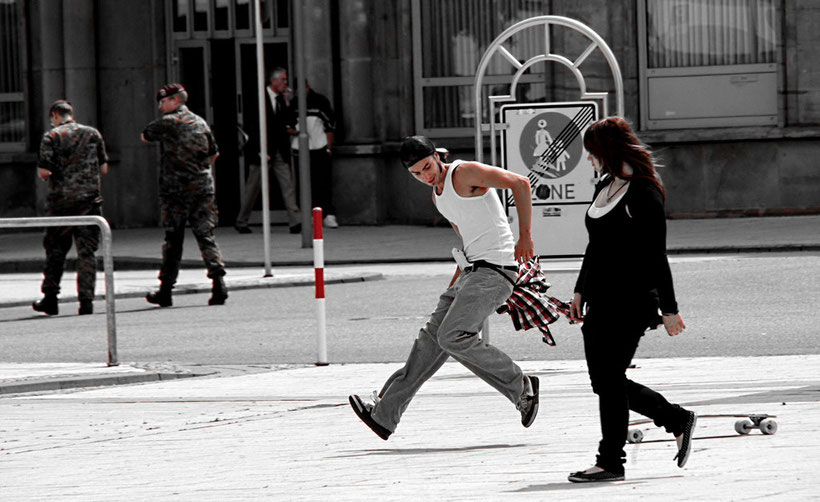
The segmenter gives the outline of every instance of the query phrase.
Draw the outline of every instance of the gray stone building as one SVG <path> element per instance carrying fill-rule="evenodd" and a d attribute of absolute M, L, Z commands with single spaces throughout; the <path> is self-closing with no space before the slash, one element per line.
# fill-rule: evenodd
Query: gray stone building
<path fill-rule="evenodd" d="M 566 16 L 587 24 L 609 44 L 623 73 L 624 113 L 663 160 L 661 172 L 668 191 L 668 211 L 672 217 L 815 213 L 820 211 L 820 49 L 820 3 L 812 0 L 584 0 L 303 0 L 306 76 L 314 89 L 329 97 L 339 115 L 334 180 L 313 180 L 333 183 L 338 216 L 346 224 L 431 223 L 435 218 L 428 191 L 405 174 L 395 155 L 402 136 L 424 133 L 462 158 L 474 158 L 474 121 L 490 118 L 471 105 L 473 74 L 484 49 L 500 32 L 522 19 L 544 15 Z M 158 150 L 139 141 L 140 130 L 157 115 L 153 93 L 167 81 L 181 81 L 191 93 L 190 107 L 212 123 L 222 154 L 216 166 L 217 194 L 223 224 L 232 224 L 242 196 L 246 167 L 238 136 L 256 120 L 256 68 L 253 0 L 0 0 L 0 217 L 32 216 L 41 212 L 44 188 L 36 179 L 34 168 L 40 136 L 47 125 L 46 109 L 53 100 L 64 97 L 75 104 L 78 120 L 101 129 L 109 149 L 112 170 L 104 180 L 104 215 L 117 227 L 155 226 L 158 221 L 157 188 Z M 293 0 L 264 0 L 262 10 L 266 65 L 291 68 L 291 86 L 295 88 Z M 563 65 L 546 62 L 531 66 L 514 93 L 518 103 L 577 101 L 578 81 Z M 518 53 L 535 55 L 548 44 L 550 53 L 575 60 L 587 47 L 575 32 L 555 28 L 545 37 L 523 32 L 509 43 Z M 591 90 L 613 92 L 613 77 L 600 54 L 592 54 L 580 65 Z M 513 70 L 500 59 L 489 63 L 483 96 L 503 91 Z M 274 186 L 271 199 L 275 222 L 284 215 Z"/>

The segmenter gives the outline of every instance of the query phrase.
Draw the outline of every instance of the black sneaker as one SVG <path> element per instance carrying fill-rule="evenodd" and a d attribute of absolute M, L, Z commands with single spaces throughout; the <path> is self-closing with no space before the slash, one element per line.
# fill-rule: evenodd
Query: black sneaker
<path fill-rule="evenodd" d="M 375 433 L 384 440 L 387 440 L 392 433 L 388 430 L 376 422 L 371 416 L 373 405 L 363 402 L 358 395 L 349 395 L 349 401 L 353 409 L 359 418 Z"/>
<path fill-rule="evenodd" d="M 696 412 L 688 411 L 688 417 L 682 433 L 675 438 L 678 444 L 678 451 L 673 460 L 676 460 L 678 468 L 683 468 L 688 460 L 691 452 L 693 436 L 697 420 Z"/>
<path fill-rule="evenodd" d="M 568 480 L 575 483 L 594 482 L 621 481 L 624 480 L 624 474 L 617 474 L 606 470 L 590 473 L 589 469 L 585 471 L 580 471 L 573 473 L 568 476 Z"/>
<path fill-rule="evenodd" d="M 532 388 L 533 394 L 532 396 L 524 395 L 518 404 L 517 407 L 521 414 L 521 422 L 524 427 L 528 427 L 535 421 L 539 406 L 539 379 L 534 376 L 527 376 L 530 382 Z"/>
<path fill-rule="evenodd" d="M 243 234 L 247 234 L 252 233 L 252 229 L 250 228 L 246 225 L 235 225 L 235 228 L 238 233 Z"/>

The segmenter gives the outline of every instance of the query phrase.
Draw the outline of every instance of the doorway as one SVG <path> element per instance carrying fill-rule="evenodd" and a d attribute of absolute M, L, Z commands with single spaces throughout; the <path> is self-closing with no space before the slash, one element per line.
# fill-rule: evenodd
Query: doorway
<path fill-rule="evenodd" d="M 210 47 L 207 41 L 201 40 L 180 41 L 177 46 L 176 60 L 179 67 L 177 81 L 182 84 L 188 92 L 189 97 L 186 105 L 191 111 L 205 119 L 210 125 L 213 121 L 211 110 L 209 81 L 208 76 L 210 72 L 209 64 L 211 60 L 210 53 Z"/>
<path fill-rule="evenodd" d="M 239 156 L 243 142 L 238 130 L 236 90 L 236 81 L 231 70 L 235 68 L 235 55 L 233 40 L 219 39 L 210 42 L 212 68 L 217 69 L 211 73 L 212 105 L 213 121 L 211 125 L 220 153 L 214 172 L 216 188 L 217 206 L 219 210 L 221 225 L 232 225 L 241 206 L 241 196 L 239 174 Z"/>
<path fill-rule="evenodd" d="M 233 225 L 245 196 L 245 188 L 251 161 L 256 155 L 251 151 L 258 146 L 258 125 L 256 48 L 254 39 L 215 39 L 211 40 L 189 40 L 176 42 L 177 81 L 185 87 L 189 94 L 188 108 L 207 121 L 213 131 L 220 153 L 214 172 L 220 225 Z M 264 42 L 265 67 L 268 74 L 274 67 L 288 67 L 288 44 L 284 42 Z M 271 223 L 287 223 L 287 215 L 275 176 L 269 176 L 269 183 Z M 262 222 L 261 197 L 257 197 L 250 223 Z M 267 74 L 264 79 L 267 84 Z"/>
<path fill-rule="evenodd" d="M 191 111 L 206 120 L 214 135 L 220 154 L 214 168 L 214 175 L 217 205 L 220 225 L 232 225 L 240 206 L 240 195 L 238 173 L 239 154 L 236 128 L 237 122 L 236 89 L 236 82 L 231 71 L 222 71 L 226 69 L 234 69 L 235 63 L 234 40 L 187 40 L 177 42 L 176 51 L 176 60 L 178 67 L 177 81 L 183 85 L 188 92 L 189 98 L 186 104 Z"/>
<path fill-rule="evenodd" d="M 243 131 L 250 139 L 246 147 L 239 152 L 238 167 L 238 181 L 243 201 L 245 194 L 245 183 L 251 163 L 255 160 L 256 152 L 250 151 L 258 146 L 259 122 L 257 61 L 255 40 L 237 40 L 235 44 L 236 72 L 235 84 L 238 108 L 235 115 L 238 127 L 237 131 Z M 263 79 L 267 86 L 270 72 L 275 67 L 288 68 L 288 45 L 284 42 L 265 41 L 263 44 L 265 72 Z M 288 223 L 287 215 L 279 187 L 275 176 L 269 176 L 270 212 L 270 222 L 275 223 Z M 262 223 L 262 203 L 260 195 L 257 199 L 249 223 Z"/>
<path fill-rule="evenodd" d="M 208 121 L 221 152 L 214 170 L 217 203 L 220 214 L 220 225 L 232 225 L 241 207 L 250 161 L 257 156 L 248 150 L 255 150 L 253 134 L 258 136 L 257 83 L 254 16 L 255 2 L 247 0 L 165 0 L 169 56 L 168 75 L 171 80 L 182 83 L 189 92 L 188 108 Z M 288 42 L 290 35 L 290 0 L 261 0 L 261 15 L 266 71 L 278 66 L 287 68 L 289 60 Z M 273 175 L 270 185 L 271 222 L 286 222 L 286 214 L 278 185 Z M 257 198 L 256 210 L 252 215 L 252 222 L 261 222 L 261 198 Z"/>

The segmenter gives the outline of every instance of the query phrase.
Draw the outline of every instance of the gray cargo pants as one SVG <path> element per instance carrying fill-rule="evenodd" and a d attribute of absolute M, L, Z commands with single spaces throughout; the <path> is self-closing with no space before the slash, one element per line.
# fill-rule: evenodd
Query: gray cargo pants
<path fill-rule="evenodd" d="M 500 274 L 505 273 L 512 280 L 516 279 L 516 273 L 505 271 L 500 272 L 486 268 L 479 268 L 474 271 L 463 273 L 452 286 L 441 295 L 436 309 L 419 333 L 404 367 L 393 375 L 385 388 L 381 399 L 374 408 L 371 415 L 375 421 L 390 431 L 394 431 L 403 413 L 418 390 L 451 356 L 497 390 L 513 403 L 518 404 L 525 389 L 523 371 L 506 354 L 496 347 L 485 345 L 479 338 L 478 333 L 485 319 L 509 298 L 513 288 L 512 283 Z"/>

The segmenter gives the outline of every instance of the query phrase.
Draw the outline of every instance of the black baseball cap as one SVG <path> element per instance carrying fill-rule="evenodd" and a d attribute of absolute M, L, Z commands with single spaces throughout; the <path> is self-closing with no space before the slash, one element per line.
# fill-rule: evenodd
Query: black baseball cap
<path fill-rule="evenodd" d="M 423 158 L 433 155 L 436 151 L 436 147 L 427 137 L 418 135 L 407 137 L 403 140 L 400 151 L 400 158 L 403 164 L 408 168 Z"/>

